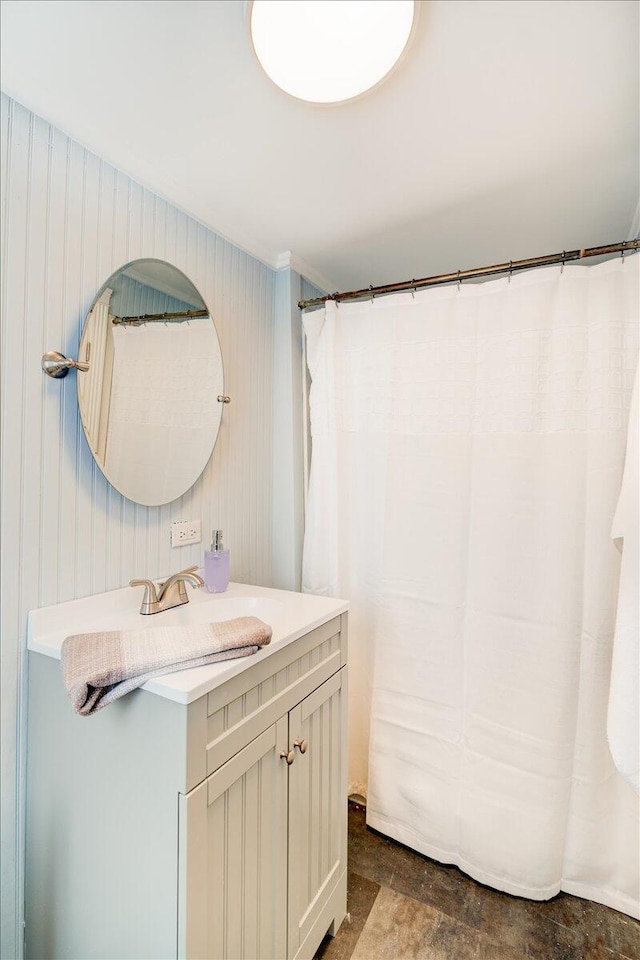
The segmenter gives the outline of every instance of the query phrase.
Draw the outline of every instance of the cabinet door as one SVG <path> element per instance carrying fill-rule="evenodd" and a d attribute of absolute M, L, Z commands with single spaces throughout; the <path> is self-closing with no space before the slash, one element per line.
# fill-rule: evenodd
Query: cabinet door
<path fill-rule="evenodd" d="M 292 710 L 289 715 L 289 745 L 295 749 L 295 759 L 289 770 L 289 920 L 288 957 L 312 955 L 334 916 L 332 911 L 327 922 L 324 915 L 331 907 L 330 896 L 346 869 L 347 808 L 346 758 L 346 672 L 343 668 Z M 303 753 L 294 743 L 303 740 Z"/>
<path fill-rule="evenodd" d="M 286 957 L 287 847 L 287 765 L 279 753 L 288 747 L 287 717 L 266 730 L 186 796 L 180 796 L 179 831 L 180 853 L 178 951 L 180 957 L 214 960 L 270 960 Z"/>

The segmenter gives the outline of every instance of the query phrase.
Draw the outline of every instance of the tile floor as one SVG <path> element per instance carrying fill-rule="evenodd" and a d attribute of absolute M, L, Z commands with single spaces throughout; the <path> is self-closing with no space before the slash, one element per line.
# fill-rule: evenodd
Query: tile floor
<path fill-rule="evenodd" d="M 640 960 L 640 922 L 600 905 L 561 893 L 551 901 L 539 903 L 505 895 L 477 883 L 452 866 L 445 866 L 420 855 L 366 827 L 363 807 L 349 804 L 349 871 L 348 904 L 350 919 L 345 919 L 336 938 L 325 938 L 314 960 L 475 960 Z"/>

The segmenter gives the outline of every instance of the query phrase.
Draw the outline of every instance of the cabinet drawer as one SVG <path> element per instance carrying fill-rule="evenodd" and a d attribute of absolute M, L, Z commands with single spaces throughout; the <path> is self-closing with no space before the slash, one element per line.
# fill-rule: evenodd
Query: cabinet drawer
<path fill-rule="evenodd" d="M 339 617 L 324 624 L 238 675 L 208 695 L 206 730 L 206 776 L 210 774 L 336 672 L 346 661 L 346 630 L 342 630 L 343 618 Z"/>

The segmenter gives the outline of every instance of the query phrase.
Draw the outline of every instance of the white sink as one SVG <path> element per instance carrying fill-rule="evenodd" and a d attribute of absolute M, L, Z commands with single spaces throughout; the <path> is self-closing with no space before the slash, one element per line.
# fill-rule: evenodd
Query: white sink
<path fill-rule="evenodd" d="M 252 657 L 231 660 L 172 673 L 149 681 L 143 689 L 182 703 L 189 703 L 218 686 L 247 667 L 250 662 L 270 656 L 278 649 L 347 610 L 348 604 L 343 600 L 298 593 L 251 585 L 231 583 L 224 594 L 214 594 L 187 586 L 190 602 L 162 613 L 143 616 L 139 612 L 143 588 L 124 588 L 31 611 L 28 617 L 27 644 L 29 651 L 59 659 L 63 640 L 71 634 L 177 626 L 219 621 L 254 615 L 272 627 L 272 641 Z"/>
<path fill-rule="evenodd" d="M 275 621 L 283 619 L 286 605 L 280 600 L 261 596 L 231 597 L 226 594 L 211 594 L 200 588 L 197 595 L 188 588 L 190 600 L 188 615 L 183 606 L 163 613 L 145 617 L 148 626 L 158 625 L 181 621 L 180 614 L 187 615 L 192 623 L 215 622 L 241 617 L 254 616 L 273 626 Z M 172 621 L 171 614 L 177 614 Z"/>

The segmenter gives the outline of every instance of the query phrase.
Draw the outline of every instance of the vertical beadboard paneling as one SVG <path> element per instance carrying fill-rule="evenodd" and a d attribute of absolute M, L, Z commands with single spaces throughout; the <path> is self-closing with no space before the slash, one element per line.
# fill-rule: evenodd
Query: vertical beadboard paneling
<path fill-rule="evenodd" d="M 18 667 L 18 646 L 7 642 L 7 629 L 17 631 L 18 616 L 15 601 L 11 609 L 5 609 L 5 597 L 18 597 L 19 565 L 14 563 L 9 568 L 2 562 L 2 628 L 0 635 L 2 658 L 2 695 L 0 699 L 1 730 L 8 731 L 9 751 L 0 750 L 2 791 L 0 814 L 1 860 L 11 885 L 16 873 L 16 846 L 14 841 L 16 817 L 16 751 L 14 746 L 16 726 Z M 24 141 L 24 131 L 16 130 L 16 117 L 2 102 L 2 143 L 7 155 L 3 155 L 2 172 L 3 203 L 0 236 L 2 243 L 2 275 L 6 280 L 15 258 L 18 263 L 24 259 L 25 240 L 19 221 L 14 224 L 14 207 L 9 202 L 9 193 L 20 189 L 14 170 L 19 144 Z M 21 420 L 16 426 L 11 444 L 2 444 L 1 473 L 2 498 L 13 496 L 20 499 Z M 23 332 L 9 322 L 9 312 L 24 307 L 16 301 L 16 292 L 3 282 L 1 287 L 2 305 L 2 357 L 14 350 L 21 361 L 24 349 Z M 22 361 L 10 372 L 3 372 L 1 383 L 3 420 L 9 416 L 9 399 L 19 410 L 22 400 L 21 393 Z M 9 899 L 2 892 L 3 923 L 8 933 L 2 942 L 2 955 L 16 955 L 14 949 L 17 924 L 17 906 L 10 890 Z M 16 542 L 19 538 L 19 520 L 16 511 L 3 510 L 0 536 L 2 545 L 9 541 Z M 7 239 L 11 228 L 16 246 L 10 249 Z M 14 150 L 8 150 L 8 142 L 15 138 Z M 13 467 L 10 472 L 8 467 L 10 457 Z"/>
<path fill-rule="evenodd" d="M 272 336 L 274 272 L 97 158 L 16 103 L 2 96 L 2 516 L 1 624 L 2 634 L 2 956 L 21 956 L 19 940 L 22 830 L 18 793 L 20 754 L 16 749 L 19 716 L 24 712 L 25 616 L 31 608 L 122 586 L 135 576 L 157 576 L 200 561 L 211 528 L 223 527 L 231 551 L 233 579 L 264 584 L 271 583 L 272 411 Z M 158 508 L 138 507 L 112 489 L 93 462 L 79 422 L 74 374 L 57 383 L 40 372 L 40 355 L 47 348 L 76 356 L 83 319 L 99 286 L 122 264 L 141 257 L 165 258 L 185 273 L 199 290 L 212 313 L 221 343 L 227 392 L 233 401 L 225 410 L 218 442 L 204 473 L 191 490 L 174 503 Z M 179 518 L 202 519 L 204 544 L 170 550 L 169 524 Z"/>
<path fill-rule="evenodd" d="M 317 287 L 305 278 L 301 276 L 300 281 L 300 300 L 307 300 L 325 296 L 327 292 Z"/>

